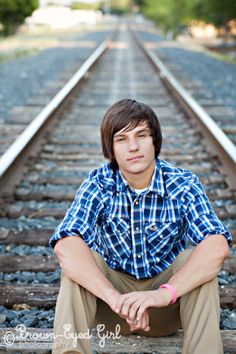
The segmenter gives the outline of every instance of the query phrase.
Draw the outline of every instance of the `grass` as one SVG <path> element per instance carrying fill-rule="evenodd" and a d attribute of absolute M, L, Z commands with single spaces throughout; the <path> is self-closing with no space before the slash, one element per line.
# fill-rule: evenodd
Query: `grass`
<path fill-rule="evenodd" d="M 209 55 L 219 60 L 232 64 L 236 64 L 236 57 L 234 58 L 233 59 L 230 55 L 226 54 L 218 53 L 214 51 L 208 49 L 207 48 L 206 53 Z"/>
<path fill-rule="evenodd" d="M 0 63 L 4 63 L 11 60 L 17 59 L 28 56 L 36 54 L 40 51 L 39 50 L 35 48 L 31 48 L 33 49 L 17 49 L 11 52 L 3 53 L 0 54 Z"/>

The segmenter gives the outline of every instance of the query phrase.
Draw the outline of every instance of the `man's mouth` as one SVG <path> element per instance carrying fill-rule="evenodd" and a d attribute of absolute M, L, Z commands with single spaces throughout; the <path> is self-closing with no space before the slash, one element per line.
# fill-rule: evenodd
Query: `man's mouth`
<path fill-rule="evenodd" d="M 128 158 L 127 161 L 137 161 L 144 157 L 143 155 L 138 155 L 140 156 L 136 156 Z"/>

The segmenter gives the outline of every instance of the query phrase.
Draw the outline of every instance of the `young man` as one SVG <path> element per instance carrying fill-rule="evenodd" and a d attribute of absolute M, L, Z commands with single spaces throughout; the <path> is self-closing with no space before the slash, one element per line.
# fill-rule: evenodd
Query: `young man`
<path fill-rule="evenodd" d="M 161 129 L 156 115 L 149 106 L 130 99 L 124 99 L 110 107 L 104 117 L 101 127 L 101 134 L 103 154 L 110 161 L 92 172 L 80 187 L 76 197 L 64 219 L 55 231 L 50 242 L 59 259 L 63 274 L 57 303 L 54 329 L 55 339 L 53 352 L 57 354 L 66 353 L 92 353 L 87 331 L 97 323 L 105 324 L 105 328 L 115 332 L 117 323 L 121 326 L 121 334 L 137 333 L 152 336 L 164 336 L 175 332 L 177 328 L 182 327 L 184 332 L 183 354 L 222 354 L 223 350 L 219 327 L 219 297 L 216 277 L 224 261 L 229 255 L 228 244 L 231 240 L 231 236 L 213 211 L 198 178 L 188 170 L 176 168 L 158 157 L 162 143 Z M 194 245 L 194 249 L 188 249 L 189 243 Z"/>

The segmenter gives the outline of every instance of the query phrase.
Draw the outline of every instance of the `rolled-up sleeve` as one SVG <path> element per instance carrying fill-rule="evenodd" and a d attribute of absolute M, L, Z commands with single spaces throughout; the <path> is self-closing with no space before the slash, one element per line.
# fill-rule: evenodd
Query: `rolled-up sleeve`
<path fill-rule="evenodd" d="M 184 204 L 185 212 L 185 216 L 187 223 L 187 237 L 191 240 L 194 245 L 198 244 L 208 236 L 215 234 L 223 234 L 230 244 L 232 240 L 232 236 L 215 213 L 211 205 L 203 187 L 197 176 L 194 176 L 193 180 L 189 187 L 189 190 L 185 193 Z"/>
<path fill-rule="evenodd" d="M 95 239 L 97 223 L 99 216 L 103 206 L 100 189 L 96 183 L 88 179 L 84 181 L 84 182 L 79 189 L 75 198 L 62 221 L 58 226 L 54 232 L 49 242 L 50 246 L 54 248 L 55 245 L 58 240 L 64 237 L 71 236 L 81 236 L 89 247 L 92 247 Z"/>

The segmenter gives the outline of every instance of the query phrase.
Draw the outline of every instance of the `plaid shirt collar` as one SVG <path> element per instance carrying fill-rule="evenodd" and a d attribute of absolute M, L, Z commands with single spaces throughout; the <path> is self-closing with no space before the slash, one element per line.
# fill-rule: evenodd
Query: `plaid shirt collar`
<path fill-rule="evenodd" d="M 151 191 L 156 193 L 162 197 L 164 197 L 165 193 L 166 193 L 164 184 L 163 175 L 160 162 L 158 158 L 156 161 L 155 168 L 151 181 L 149 188 L 147 189 L 147 193 Z M 128 183 L 124 177 L 119 169 L 117 169 L 116 172 L 116 191 L 121 192 L 130 187 Z"/>

